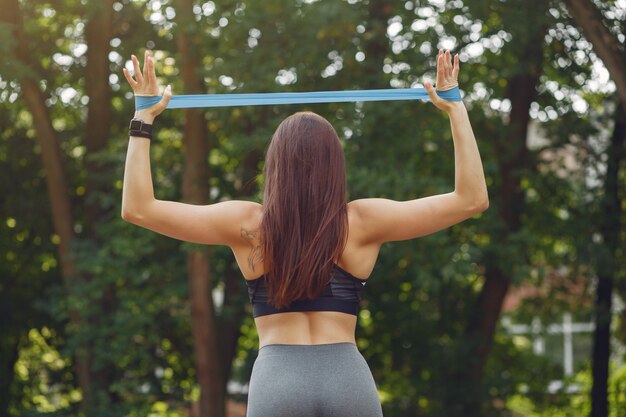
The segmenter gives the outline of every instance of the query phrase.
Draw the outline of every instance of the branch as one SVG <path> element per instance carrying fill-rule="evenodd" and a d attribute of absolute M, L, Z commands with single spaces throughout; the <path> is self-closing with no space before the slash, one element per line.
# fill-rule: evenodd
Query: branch
<path fill-rule="evenodd" d="M 609 30 L 603 23 L 601 11 L 594 4 L 591 0 L 563 0 L 569 12 L 580 27 L 581 27 L 585 37 L 592 43 L 594 50 L 603 62 L 609 72 L 611 77 L 616 84 L 618 97 L 622 104 L 626 109 L 626 52 L 620 48 L 620 41 Z"/>

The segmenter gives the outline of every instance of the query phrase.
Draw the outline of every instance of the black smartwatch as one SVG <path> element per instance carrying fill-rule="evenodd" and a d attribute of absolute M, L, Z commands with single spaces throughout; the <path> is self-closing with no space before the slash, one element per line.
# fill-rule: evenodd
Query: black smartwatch
<path fill-rule="evenodd" d="M 129 136 L 135 136 L 147 138 L 152 140 L 152 125 L 146 123 L 142 120 L 137 118 L 133 118 L 130 122 L 129 129 Z"/>

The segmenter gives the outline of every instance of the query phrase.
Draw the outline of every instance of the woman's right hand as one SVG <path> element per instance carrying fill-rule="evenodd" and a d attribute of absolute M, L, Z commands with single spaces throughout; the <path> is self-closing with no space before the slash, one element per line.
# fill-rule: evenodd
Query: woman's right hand
<path fill-rule="evenodd" d="M 427 80 L 424 84 L 431 101 L 436 107 L 442 110 L 447 111 L 451 110 L 458 102 L 454 102 L 442 99 L 436 93 L 436 91 L 445 91 L 458 86 L 459 60 L 458 53 L 454 57 L 454 65 L 451 61 L 451 55 L 449 50 L 443 51 L 443 49 L 439 49 L 437 64 L 437 71 L 436 90 Z"/>
<path fill-rule="evenodd" d="M 124 75 L 136 96 L 158 96 L 160 88 L 156 77 L 154 63 L 149 51 L 146 51 L 144 60 L 143 71 L 140 70 L 139 61 L 135 55 L 131 55 L 134 71 L 135 80 L 129 71 L 125 68 L 123 70 Z M 152 123 L 155 117 L 161 113 L 167 106 L 172 95 L 169 84 L 164 90 L 163 97 L 158 103 L 148 108 L 136 111 L 135 116 L 143 120 L 148 123 Z"/>

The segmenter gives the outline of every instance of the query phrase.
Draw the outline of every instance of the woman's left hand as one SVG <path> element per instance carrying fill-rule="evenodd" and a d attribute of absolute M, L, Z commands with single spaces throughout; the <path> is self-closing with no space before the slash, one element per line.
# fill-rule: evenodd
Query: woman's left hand
<path fill-rule="evenodd" d="M 141 71 L 138 59 L 134 54 L 131 57 L 134 69 L 134 78 L 125 67 L 123 70 L 124 75 L 136 96 L 158 96 L 160 88 L 156 77 L 153 58 L 150 55 L 149 51 L 146 51 L 144 60 L 143 71 Z M 135 116 L 151 124 L 156 116 L 160 114 L 167 106 L 171 97 L 171 88 L 169 85 L 164 89 L 163 97 L 160 102 L 148 108 L 136 111 Z"/>
<path fill-rule="evenodd" d="M 438 108 L 448 112 L 460 103 L 442 99 L 435 93 L 439 91 L 445 91 L 458 86 L 459 62 L 458 53 L 454 57 L 454 63 L 451 62 L 451 54 L 449 50 L 440 49 L 439 52 L 437 62 L 437 74 L 436 91 L 430 82 L 425 82 L 424 85 L 432 103 Z"/>

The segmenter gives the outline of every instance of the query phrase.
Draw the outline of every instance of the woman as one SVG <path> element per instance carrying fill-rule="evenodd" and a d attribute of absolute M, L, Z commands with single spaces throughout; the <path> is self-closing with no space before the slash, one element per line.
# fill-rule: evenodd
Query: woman
<path fill-rule="evenodd" d="M 264 204 L 246 201 L 230 201 L 202 206 L 155 199 L 151 182 L 148 133 L 142 131 L 141 123 L 152 125 L 155 117 L 164 110 L 171 96 L 169 85 L 160 103 L 137 113 L 129 143 L 124 177 L 122 215 L 124 220 L 177 239 L 196 243 L 229 245 L 247 283 L 259 337 L 259 355 L 254 364 L 249 389 L 247 417 L 290 416 L 383 416 L 371 370 L 356 347 L 355 332 L 360 291 L 372 271 L 382 243 L 417 238 L 451 226 L 487 209 L 488 197 L 480 155 L 463 102 L 451 102 L 439 98 L 430 82 L 425 84 L 431 102 L 449 115 L 455 150 L 455 187 L 453 192 L 406 201 L 371 198 L 345 202 L 344 156 L 336 132 L 325 119 L 311 112 L 296 113 L 283 121 L 274 134 L 266 154 Z M 136 79 L 124 68 L 124 74 L 136 95 L 159 95 L 152 57 L 146 52 L 143 73 L 136 57 L 132 57 Z M 452 64 L 450 52 L 439 50 L 436 88 L 442 91 L 458 86 L 459 61 L 457 54 Z"/>

